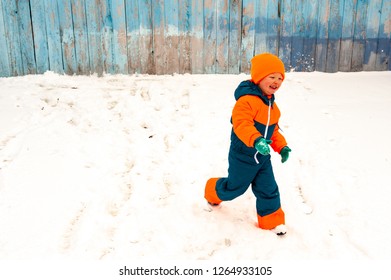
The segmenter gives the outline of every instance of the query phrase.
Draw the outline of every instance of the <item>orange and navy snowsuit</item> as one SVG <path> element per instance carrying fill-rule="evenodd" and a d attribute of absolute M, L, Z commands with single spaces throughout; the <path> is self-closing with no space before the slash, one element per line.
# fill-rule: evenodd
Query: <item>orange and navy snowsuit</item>
<path fill-rule="evenodd" d="M 279 131 L 278 123 L 280 115 L 279 109 L 274 101 L 274 95 L 269 98 L 263 94 L 257 85 L 250 80 L 241 82 L 235 91 L 235 95 L 236 103 L 233 109 L 231 122 L 233 126 L 228 160 L 229 162 L 228 177 L 222 178 L 212 178 L 208 180 L 205 189 L 205 197 L 208 202 L 216 204 L 233 199 L 243 194 L 251 184 L 253 193 L 256 197 L 256 207 L 259 227 L 266 229 L 272 229 L 277 226 L 285 223 L 284 213 L 281 208 L 279 190 L 273 173 L 270 154 L 265 156 L 258 153 L 254 146 L 254 142 L 260 137 L 272 140 L 271 146 L 273 150 L 279 153 L 283 147 L 287 146 L 285 138 Z"/>

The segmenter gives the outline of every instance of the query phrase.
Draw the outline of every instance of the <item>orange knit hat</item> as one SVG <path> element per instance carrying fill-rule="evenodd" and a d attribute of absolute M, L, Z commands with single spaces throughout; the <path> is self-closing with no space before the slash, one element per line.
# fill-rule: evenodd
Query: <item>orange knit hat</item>
<path fill-rule="evenodd" d="M 251 60 L 251 80 L 256 84 L 258 84 L 261 80 L 267 76 L 272 73 L 281 73 L 283 77 L 284 80 L 285 76 L 285 71 L 283 62 L 276 56 L 272 54 L 268 53 L 264 53 L 254 56 Z"/>

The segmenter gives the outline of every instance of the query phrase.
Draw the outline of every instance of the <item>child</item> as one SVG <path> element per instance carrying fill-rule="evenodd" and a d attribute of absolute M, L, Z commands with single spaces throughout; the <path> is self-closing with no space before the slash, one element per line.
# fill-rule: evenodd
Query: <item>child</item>
<path fill-rule="evenodd" d="M 278 121 L 280 116 L 280 112 L 274 100 L 274 94 L 280 87 L 285 77 L 284 63 L 276 56 L 268 53 L 253 56 L 251 63 L 251 80 L 241 82 L 235 91 L 236 104 L 233 109 L 231 121 L 233 126 L 231 137 L 231 141 L 228 159 L 229 163 L 227 178 L 212 178 L 207 181 L 205 189 L 205 199 L 213 206 L 218 205 L 223 201 L 232 200 L 246 192 L 251 183 L 253 193 L 256 197 L 256 205 L 258 224 L 260 228 L 272 231 L 278 235 L 284 235 L 287 231 L 284 212 L 281 208 L 279 190 L 273 174 L 269 145 L 280 154 L 283 163 L 287 160 L 291 151 L 284 137 L 279 131 Z"/>

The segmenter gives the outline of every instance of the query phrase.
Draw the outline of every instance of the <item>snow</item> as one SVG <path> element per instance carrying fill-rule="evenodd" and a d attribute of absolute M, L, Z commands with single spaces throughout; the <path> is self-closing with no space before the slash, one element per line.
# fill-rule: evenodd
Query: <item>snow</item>
<path fill-rule="evenodd" d="M 146 261 L 157 260 L 207 261 L 244 260 L 286 261 L 293 260 L 383 260 L 391 258 L 390 224 L 391 202 L 391 147 L 389 140 L 391 133 L 391 71 L 347 73 L 287 73 L 285 82 L 275 97 L 282 113 L 280 125 L 292 151 L 288 161 L 282 165 L 279 154 L 272 153 L 273 167 L 279 186 L 288 229 L 287 236 L 281 237 L 256 227 L 255 198 L 250 190 L 236 200 L 223 203 L 222 207 L 209 212 L 202 194 L 207 178 L 227 176 L 227 157 L 231 127 L 230 116 L 234 104 L 233 91 L 242 80 L 248 79 L 248 75 L 172 75 L 161 76 L 145 75 L 65 76 L 52 73 L 0 79 L 0 260 L 56 260 L 107 261 L 130 260 Z"/>

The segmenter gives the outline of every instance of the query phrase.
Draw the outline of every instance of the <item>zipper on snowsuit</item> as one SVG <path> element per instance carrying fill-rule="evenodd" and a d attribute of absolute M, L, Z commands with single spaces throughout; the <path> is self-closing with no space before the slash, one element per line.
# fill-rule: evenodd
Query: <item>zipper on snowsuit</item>
<path fill-rule="evenodd" d="M 270 122 L 271 105 L 271 102 L 269 98 L 268 103 L 269 103 L 268 108 L 268 117 L 266 126 L 264 136 L 265 139 L 267 139 L 268 130 Z M 254 153 L 254 158 L 256 163 L 259 164 L 259 162 L 257 158 L 257 156 L 259 152 L 257 150 L 255 154 Z"/>

